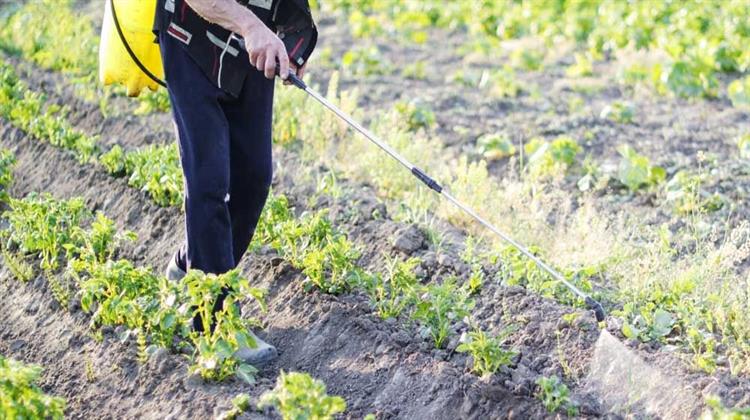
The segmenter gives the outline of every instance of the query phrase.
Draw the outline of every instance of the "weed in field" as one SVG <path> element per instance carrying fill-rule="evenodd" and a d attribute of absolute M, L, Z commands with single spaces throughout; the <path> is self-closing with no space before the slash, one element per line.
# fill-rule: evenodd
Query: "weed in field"
<path fill-rule="evenodd" d="M 685 171 L 678 171 L 665 185 L 666 195 L 665 199 L 668 204 L 672 205 L 677 213 L 681 215 L 695 215 L 719 210 L 724 206 L 725 201 L 719 193 L 710 194 L 701 188 L 707 175 L 701 171 L 697 174 L 693 175 Z"/>
<path fill-rule="evenodd" d="M 415 309 L 411 316 L 422 325 L 424 334 L 431 337 L 436 348 L 442 348 L 450 333 L 451 325 L 462 320 L 474 306 L 475 302 L 469 298 L 468 291 L 456 286 L 455 278 L 448 278 L 440 284 L 432 284 L 425 287 L 424 292 L 417 302 Z"/>
<path fill-rule="evenodd" d="M 538 389 L 537 396 L 548 411 L 548 412 L 553 413 L 563 410 L 570 417 L 578 415 L 578 408 L 570 398 L 568 387 L 556 376 L 550 377 L 540 377 L 537 381 Z"/>
<path fill-rule="evenodd" d="M 522 48 L 518 48 L 512 51 L 509 58 L 513 67 L 516 68 L 528 71 L 537 71 L 543 69 L 544 53 L 542 50 Z"/>
<path fill-rule="evenodd" d="M 510 365 L 517 352 L 504 348 L 503 343 L 512 332 L 512 329 L 506 328 L 496 336 L 492 337 L 480 329 L 476 329 L 468 334 L 468 340 L 460 344 L 456 349 L 457 352 L 468 353 L 472 356 L 473 362 L 472 371 L 481 376 L 488 376 L 496 372 L 502 367 Z"/>
<path fill-rule="evenodd" d="M 36 385 L 43 368 L 36 365 L 27 365 L 0 355 L 0 411 L 6 419 L 64 419 L 65 400 L 61 398 L 47 395 Z"/>
<path fill-rule="evenodd" d="M 618 170 L 618 180 L 631 191 L 634 192 L 646 187 L 654 186 L 664 181 L 666 176 L 666 172 L 662 167 L 651 165 L 648 158 L 639 154 L 629 145 L 623 144 L 617 149 L 622 158 Z"/>
<path fill-rule="evenodd" d="M 428 65 L 423 61 L 416 61 L 409 64 L 404 67 L 401 73 L 401 75 L 405 78 L 413 80 L 427 80 L 427 73 Z"/>
<path fill-rule="evenodd" d="M 2 250 L 3 261 L 5 265 L 17 279 L 23 282 L 27 282 L 34 278 L 34 274 L 35 274 L 33 266 L 26 261 L 24 256 L 15 254 L 5 249 Z"/>
<path fill-rule="evenodd" d="M 258 408 L 274 407 L 284 420 L 306 419 L 323 420 L 333 419 L 336 415 L 343 412 L 346 408 L 346 402 L 339 396 L 329 396 L 326 392 L 326 387 L 324 383 L 311 377 L 306 373 L 292 372 L 288 373 L 281 371 L 277 379 L 276 387 L 262 395 L 258 404 Z"/>

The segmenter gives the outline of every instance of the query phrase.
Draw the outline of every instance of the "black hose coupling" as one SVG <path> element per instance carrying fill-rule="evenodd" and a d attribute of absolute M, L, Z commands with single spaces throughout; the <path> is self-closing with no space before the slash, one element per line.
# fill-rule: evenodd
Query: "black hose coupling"
<path fill-rule="evenodd" d="M 589 296 L 586 296 L 585 301 L 588 308 L 594 311 L 597 321 L 600 322 L 604 321 L 605 317 L 605 313 L 603 308 L 601 304 Z"/>
<path fill-rule="evenodd" d="M 442 193 L 443 187 L 433 179 L 416 166 L 411 169 L 412 174 L 418 178 L 422 182 L 430 188 L 438 193 Z"/>

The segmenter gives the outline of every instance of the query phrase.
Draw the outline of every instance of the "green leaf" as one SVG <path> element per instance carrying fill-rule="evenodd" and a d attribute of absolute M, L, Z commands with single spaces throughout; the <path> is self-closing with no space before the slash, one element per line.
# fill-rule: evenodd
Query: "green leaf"
<path fill-rule="evenodd" d="M 251 385 L 256 382 L 256 375 L 258 371 L 254 366 L 247 364 L 240 364 L 235 371 L 235 375 L 241 380 L 246 383 Z"/>

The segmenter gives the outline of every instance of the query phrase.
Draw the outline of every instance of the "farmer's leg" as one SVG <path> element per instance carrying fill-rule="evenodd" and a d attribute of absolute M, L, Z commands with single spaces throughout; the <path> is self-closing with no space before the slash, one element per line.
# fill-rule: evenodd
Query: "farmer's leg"
<path fill-rule="evenodd" d="M 174 39 L 162 31 L 160 42 L 168 88 L 178 133 L 182 166 L 185 179 L 186 243 L 182 257 L 185 269 L 197 269 L 210 273 L 223 273 L 233 268 L 235 264 L 232 247 L 232 235 L 229 211 L 226 199 L 229 192 L 229 133 L 227 121 L 219 102 L 225 95 L 209 81 L 198 67 Z"/>
<path fill-rule="evenodd" d="M 233 252 L 235 263 L 239 263 L 251 240 L 267 198 L 272 178 L 272 116 L 274 81 L 266 78 L 258 71 L 251 71 L 246 80 L 240 96 L 237 100 L 222 105 L 229 123 L 230 137 L 230 191 L 229 210 L 231 215 L 233 236 Z"/>

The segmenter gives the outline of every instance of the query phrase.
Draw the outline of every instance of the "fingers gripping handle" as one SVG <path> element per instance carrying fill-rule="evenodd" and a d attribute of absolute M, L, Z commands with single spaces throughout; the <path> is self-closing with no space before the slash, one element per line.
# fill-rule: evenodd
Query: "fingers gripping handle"
<path fill-rule="evenodd" d="M 305 82 L 297 76 L 293 70 L 290 70 L 288 76 L 286 80 L 295 86 L 302 90 L 306 90 L 307 86 Z M 280 66 L 277 61 L 276 70 L 276 75 L 280 77 Z"/>

